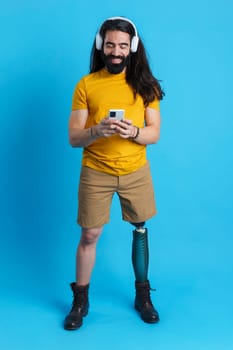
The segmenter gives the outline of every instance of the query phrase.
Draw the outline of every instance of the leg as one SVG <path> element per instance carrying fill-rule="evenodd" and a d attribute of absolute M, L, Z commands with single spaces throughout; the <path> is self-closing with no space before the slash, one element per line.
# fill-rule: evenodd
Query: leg
<path fill-rule="evenodd" d="M 84 166 L 81 170 L 78 194 L 78 215 L 77 222 L 82 229 L 81 236 L 78 246 L 76 256 L 76 281 L 70 284 L 74 296 L 72 309 L 65 320 L 64 328 L 69 330 L 79 328 L 82 324 L 83 317 L 87 315 L 89 305 L 88 296 L 88 290 L 92 272 L 94 267 L 96 255 L 96 246 L 101 233 L 103 225 L 109 221 L 109 215 L 112 198 L 117 185 L 117 177 L 106 174 Z"/>
<path fill-rule="evenodd" d="M 159 316 L 152 303 L 150 296 L 150 285 L 148 279 L 148 271 L 149 255 L 147 229 L 144 228 L 145 220 L 147 220 L 156 214 L 156 210 L 152 180 L 150 172 L 149 163 L 146 164 L 146 165 L 131 174 L 125 176 L 120 179 L 120 184 L 118 192 L 120 198 L 124 220 L 132 223 L 136 227 L 133 233 L 132 256 L 132 261 L 136 279 L 135 284 L 136 292 L 135 307 L 140 313 L 141 318 L 148 323 L 154 323 L 159 320 Z"/>
<path fill-rule="evenodd" d="M 89 302 L 88 295 L 89 285 L 92 271 L 95 263 L 96 249 L 96 245 L 99 237 L 102 231 L 102 227 L 100 228 L 92 228 L 90 229 L 82 228 L 82 233 L 80 241 L 78 246 L 76 260 L 76 283 L 71 283 L 71 288 L 73 292 L 73 304 L 71 310 L 65 319 L 64 324 L 64 328 L 67 330 L 73 330 L 77 329 L 81 326 L 83 321 L 83 317 L 87 315 L 89 307 Z"/>
<path fill-rule="evenodd" d="M 155 323 L 159 321 L 159 314 L 155 309 L 152 303 L 150 296 L 150 292 L 151 288 L 148 279 L 148 275 L 149 253 L 148 244 L 147 229 L 143 227 L 145 225 L 145 221 L 141 223 L 132 223 L 136 228 L 133 232 L 132 257 L 132 261 L 136 279 L 135 284 L 136 291 L 135 304 L 135 309 L 140 312 L 141 317 L 145 322 L 150 323 Z"/>
<path fill-rule="evenodd" d="M 80 241 L 78 246 L 76 258 L 76 285 L 85 285 L 89 284 L 93 268 L 95 263 L 96 253 L 96 245 L 102 231 L 102 227 L 100 228 L 93 228 L 89 229 L 85 228 L 82 228 L 82 233 Z"/>

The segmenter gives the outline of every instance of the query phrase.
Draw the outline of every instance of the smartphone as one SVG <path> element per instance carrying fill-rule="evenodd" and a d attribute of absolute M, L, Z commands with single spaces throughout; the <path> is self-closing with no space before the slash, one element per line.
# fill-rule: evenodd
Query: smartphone
<path fill-rule="evenodd" d="M 109 118 L 113 119 L 120 120 L 124 119 L 124 116 L 125 110 L 121 109 L 110 109 L 108 114 Z"/>

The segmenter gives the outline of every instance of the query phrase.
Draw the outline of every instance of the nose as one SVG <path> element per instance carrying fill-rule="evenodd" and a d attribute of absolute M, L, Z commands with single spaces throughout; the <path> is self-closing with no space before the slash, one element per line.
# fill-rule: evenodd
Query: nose
<path fill-rule="evenodd" d="M 116 45 L 112 50 L 112 55 L 117 56 L 121 55 L 120 54 L 120 48 Z"/>

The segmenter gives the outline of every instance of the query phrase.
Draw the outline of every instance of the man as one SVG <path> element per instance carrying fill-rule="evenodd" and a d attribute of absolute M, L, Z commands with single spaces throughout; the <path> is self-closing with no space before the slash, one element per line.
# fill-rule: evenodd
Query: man
<path fill-rule="evenodd" d="M 146 158 L 146 145 L 155 143 L 159 140 L 160 126 L 159 102 L 164 94 L 158 81 L 152 74 L 148 62 L 143 44 L 132 21 L 123 17 L 115 17 L 105 20 L 96 36 L 91 55 L 90 74 L 82 78 L 77 85 L 73 97 L 72 111 L 69 123 L 69 140 L 72 147 L 84 147 L 79 189 L 78 223 L 81 227 L 81 236 L 77 251 L 76 264 L 76 281 L 70 284 L 73 292 L 73 305 L 64 322 L 64 328 L 68 330 L 78 329 L 82 324 L 83 317 L 87 315 L 89 306 L 88 292 L 91 276 L 95 261 L 96 245 L 104 226 L 109 220 L 109 214 L 111 202 L 114 193 L 118 194 L 121 205 L 123 219 L 134 225 L 132 249 L 132 263 L 134 268 L 136 293 L 135 302 L 135 308 L 140 314 L 142 320 L 148 323 L 155 323 L 159 320 L 159 316 L 152 303 L 150 296 L 150 286 L 148 278 L 148 245 L 147 230 L 144 226 L 146 220 L 155 215 L 156 211 L 149 164 Z M 108 114 L 110 109 L 124 110 L 124 118 L 120 120 L 114 117 L 119 111 Z"/>

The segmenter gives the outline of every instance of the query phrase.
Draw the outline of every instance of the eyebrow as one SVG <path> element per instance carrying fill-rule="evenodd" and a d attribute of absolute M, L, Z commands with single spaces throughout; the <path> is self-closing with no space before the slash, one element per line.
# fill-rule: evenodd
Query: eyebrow
<path fill-rule="evenodd" d="M 124 45 L 129 46 L 129 43 L 124 42 L 118 43 L 116 44 L 110 41 L 106 41 L 108 42 L 105 42 L 105 44 L 118 45 Z"/>

